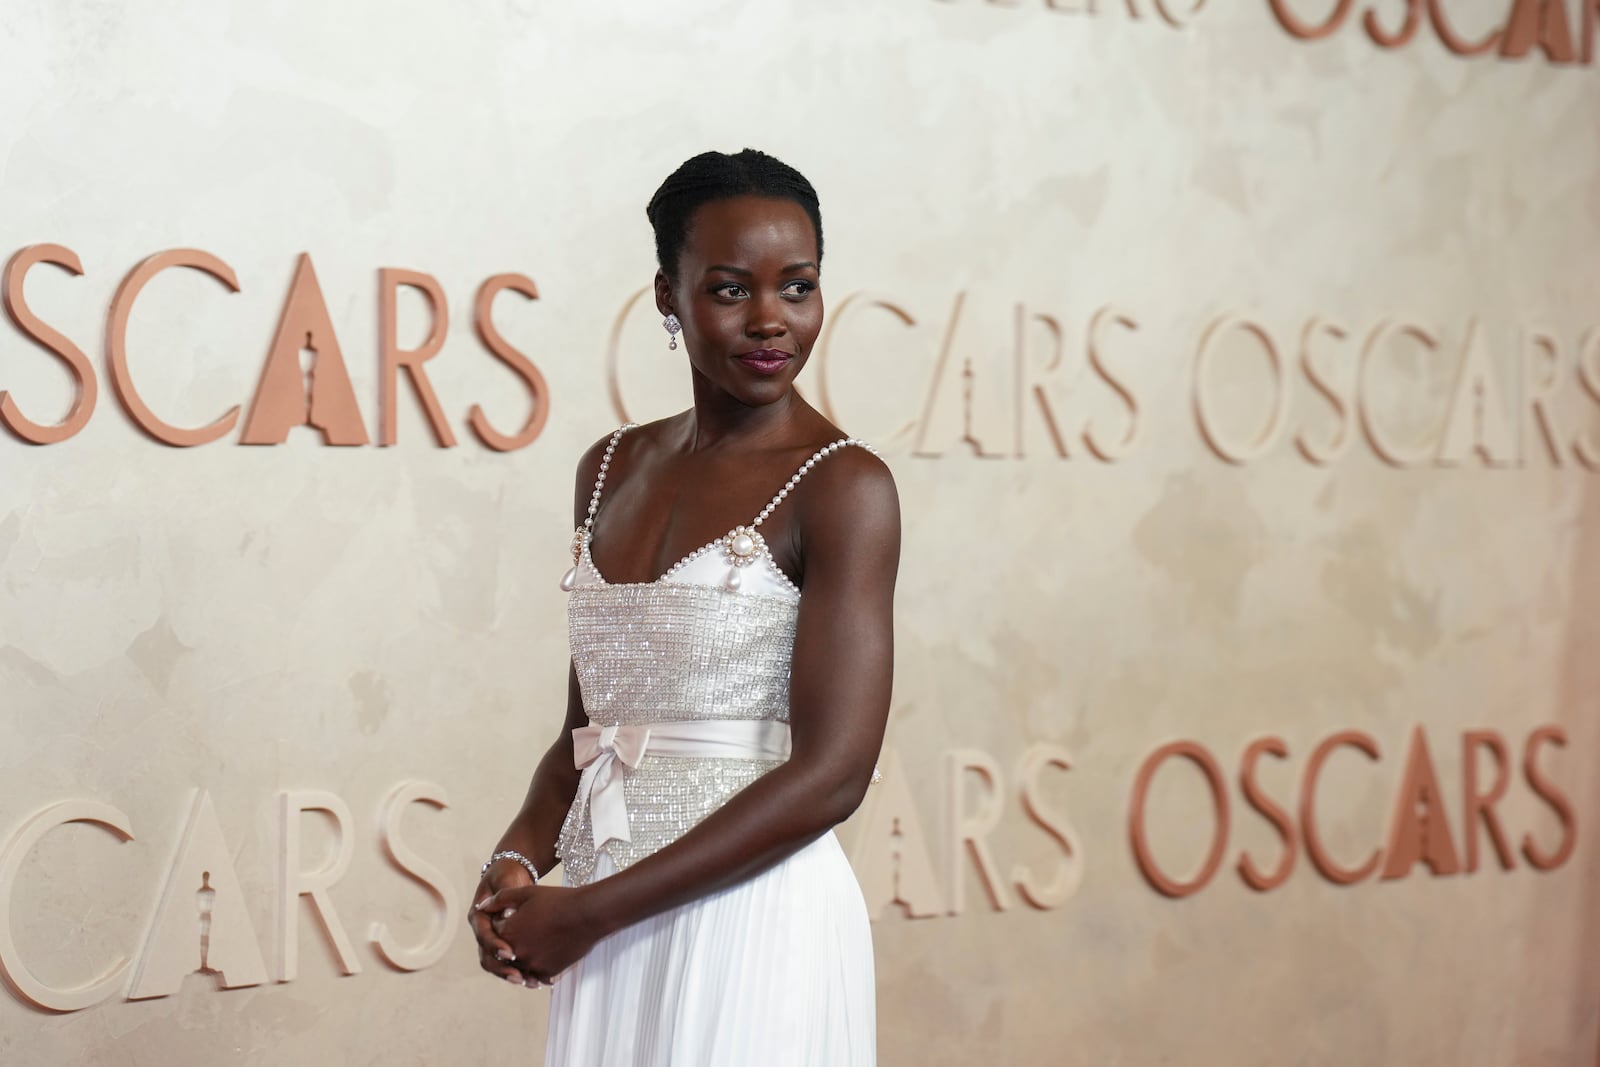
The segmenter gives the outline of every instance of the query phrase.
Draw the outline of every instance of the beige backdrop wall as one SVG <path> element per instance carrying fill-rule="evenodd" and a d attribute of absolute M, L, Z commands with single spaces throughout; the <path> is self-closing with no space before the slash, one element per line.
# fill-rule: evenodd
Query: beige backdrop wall
<path fill-rule="evenodd" d="M 876 3 L 117 4 L 13 0 L 0 20 L 0 255 L 56 243 L 81 260 L 81 277 L 47 262 L 19 272 L 0 336 L 0 390 L 35 424 L 64 422 L 74 376 L 22 327 L 29 309 L 88 355 L 99 398 L 82 430 L 53 445 L 0 437 L 0 961 L 0 1063 L 537 1063 L 547 1002 L 478 973 L 461 903 L 561 717 L 572 464 L 619 420 L 667 414 L 687 402 L 686 374 L 639 293 L 654 269 L 642 206 L 660 177 L 696 150 L 760 145 L 804 169 L 823 193 L 830 327 L 802 383 L 849 431 L 881 443 L 899 481 L 907 523 L 887 779 L 842 831 L 875 910 L 884 1063 L 1589 1065 L 1600 1025 L 1596 620 L 1600 591 L 1600 94 L 1593 3 L 1318 4 L 886 0 Z M 300 253 L 309 253 L 369 439 L 381 438 L 380 268 L 430 274 L 450 310 L 442 350 L 424 366 L 456 445 L 442 448 L 402 374 L 390 447 L 330 447 L 308 426 L 273 448 L 238 444 Z M 239 292 L 192 268 L 158 272 L 126 312 L 126 376 L 148 410 L 175 427 L 202 427 L 238 404 L 242 420 L 213 443 L 183 449 L 152 441 L 120 401 L 107 351 L 117 287 L 146 256 L 177 247 L 208 251 L 235 272 Z M 491 327 L 542 374 L 549 423 L 527 447 L 497 452 L 469 427 L 471 405 L 508 435 L 541 408 L 473 328 L 477 286 L 508 272 L 538 287 L 494 300 Z M 432 320 L 418 289 L 399 288 L 395 346 L 421 346 Z M 222 976 L 197 973 L 202 912 L 228 952 Z M 341 960 L 302 887 L 320 894 L 349 945 Z"/>

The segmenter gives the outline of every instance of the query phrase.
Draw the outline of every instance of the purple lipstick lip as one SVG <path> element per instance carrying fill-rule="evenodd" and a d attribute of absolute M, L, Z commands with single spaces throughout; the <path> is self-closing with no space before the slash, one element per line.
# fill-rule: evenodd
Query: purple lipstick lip
<path fill-rule="evenodd" d="M 775 373 L 780 371 L 794 355 L 786 351 L 764 348 L 738 354 L 736 358 L 750 368 L 763 373 Z"/>

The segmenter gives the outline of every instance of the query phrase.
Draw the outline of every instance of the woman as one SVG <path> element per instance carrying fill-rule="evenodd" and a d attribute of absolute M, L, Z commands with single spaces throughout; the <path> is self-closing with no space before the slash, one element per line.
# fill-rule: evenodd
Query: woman
<path fill-rule="evenodd" d="M 591 447 L 578 464 L 573 568 L 565 576 L 573 657 L 565 727 L 538 766 L 523 806 L 486 865 L 471 919 L 485 969 L 519 984 L 554 983 L 546 1061 L 553 1065 L 703 1065 L 852 1067 L 874 1063 L 875 1017 L 870 931 L 860 890 L 831 828 L 855 811 L 872 777 L 891 699 L 893 591 L 899 551 L 898 501 L 889 471 L 873 452 L 832 426 L 793 389 L 822 325 L 820 210 L 810 182 L 779 160 L 749 149 L 735 155 L 707 152 L 682 164 L 649 203 L 660 267 L 653 287 L 669 343 L 688 357 L 695 404 L 685 413 L 641 427 L 626 426 Z M 561 859 L 567 887 L 534 884 Z"/>

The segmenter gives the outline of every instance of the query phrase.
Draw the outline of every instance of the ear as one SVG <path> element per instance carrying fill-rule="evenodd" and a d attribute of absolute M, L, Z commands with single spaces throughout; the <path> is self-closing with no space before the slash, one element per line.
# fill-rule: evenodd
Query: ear
<path fill-rule="evenodd" d="M 675 306 L 671 281 L 667 277 L 663 271 L 658 269 L 654 279 L 654 291 L 656 306 L 659 312 L 664 316 L 675 313 Z"/>

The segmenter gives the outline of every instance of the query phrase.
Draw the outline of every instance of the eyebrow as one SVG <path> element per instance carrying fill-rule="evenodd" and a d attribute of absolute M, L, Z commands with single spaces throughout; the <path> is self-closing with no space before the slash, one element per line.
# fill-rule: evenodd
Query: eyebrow
<path fill-rule="evenodd" d="M 753 277 L 753 272 L 747 269 L 724 264 L 716 264 L 706 267 L 707 272 L 724 272 L 744 277 Z M 817 264 L 811 261 L 801 261 L 789 265 L 783 268 L 783 273 L 787 273 L 808 268 L 819 271 Z"/>

